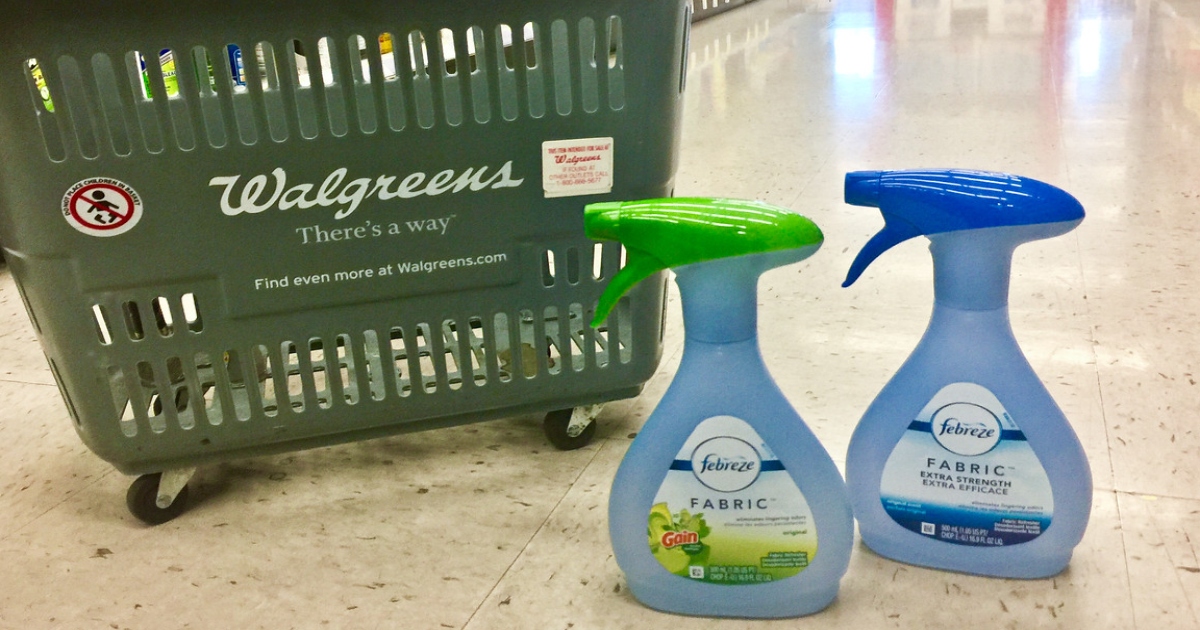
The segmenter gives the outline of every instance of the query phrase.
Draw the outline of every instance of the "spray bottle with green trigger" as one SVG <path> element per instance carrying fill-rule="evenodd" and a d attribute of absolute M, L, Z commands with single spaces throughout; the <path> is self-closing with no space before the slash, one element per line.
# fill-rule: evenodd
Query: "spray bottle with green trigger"
<path fill-rule="evenodd" d="M 849 286 L 875 258 L 891 247 L 914 236 L 928 236 L 933 257 L 935 302 L 929 326 L 912 354 L 869 407 L 853 433 L 846 460 L 847 481 L 864 544 L 883 556 L 908 563 L 990 576 L 1032 578 L 1054 575 L 1065 568 L 1087 525 L 1092 496 L 1090 468 L 1078 438 L 1018 347 L 1008 316 L 1008 293 L 1013 250 L 1022 243 L 1062 235 L 1078 226 L 1085 209 L 1067 192 L 1039 181 L 1007 174 L 960 170 L 858 171 L 845 176 L 845 199 L 849 204 L 880 208 L 886 226 L 866 244 L 853 263 L 844 286 Z"/>
<path fill-rule="evenodd" d="M 820 247 L 824 237 L 815 224 L 800 215 L 756 202 L 683 198 L 592 204 L 586 210 L 585 228 L 590 238 L 623 242 L 629 261 L 601 297 L 594 322 L 602 322 L 623 293 L 642 279 L 662 269 L 674 268 L 681 295 L 686 335 L 681 364 L 670 387 L 633 442 L 614 479 L 609 505 L 610 533 L 617 563 L 624 571 L 632 595 L 651 608 L 690 615 L 737 617 L 789 617 L 817 612 L 832 603 L 848 565 L 853 537 L 853 521 L 845 486 L 834 462 L 771 379 L 763 362 L 757 339 L 757 279 L 764 271 L 806 259 Z"/>

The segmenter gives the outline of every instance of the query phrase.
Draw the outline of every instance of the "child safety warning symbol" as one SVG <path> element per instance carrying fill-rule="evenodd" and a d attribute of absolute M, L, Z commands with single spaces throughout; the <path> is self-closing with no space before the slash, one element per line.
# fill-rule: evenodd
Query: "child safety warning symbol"
<path fill-rule="evenodd" d="M 62 199 L 62 209 L 64 217 L 70 225 L 82 233 L 99 237 L 115 236 L 129 231 L 139 222 L 143 213 L 142 200 L 136 191 L 126 183 L 111 178 L 91 178 L 79 182 L 69 188 Z"/>

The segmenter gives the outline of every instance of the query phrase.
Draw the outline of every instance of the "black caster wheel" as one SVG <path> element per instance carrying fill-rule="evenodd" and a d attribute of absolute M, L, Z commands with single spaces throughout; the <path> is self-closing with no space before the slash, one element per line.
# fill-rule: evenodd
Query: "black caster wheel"
<path fill-rule="evenodd" d="M 543 428 L 547 439 L 557 448 L 561 450 L 576 450 L 589 444 L 595 436 L 597 423 L 593 421 L 588 424 L 576 435 L 570 435 L 568 430 L 574 409 L 551 411 L 545 416 Z"/>
<path fill-rule="evenodd" d="M 151 525 L 157 525 L 165 523 L 177 517 L 187 508 L 188 488 L 183 487 L 171 505 L 164 509 L 157 506 L 157 497 L 161 473 L 155 473 L 140 476 L 129 487 L 126 498 L 126 503 L 130 512 L 141 521 Z"/>

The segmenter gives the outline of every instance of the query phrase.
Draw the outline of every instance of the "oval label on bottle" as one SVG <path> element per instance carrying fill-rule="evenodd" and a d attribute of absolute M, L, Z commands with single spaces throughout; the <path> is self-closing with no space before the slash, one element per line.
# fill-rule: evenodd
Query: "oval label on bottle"
<path fill-rule="evenodd" d="M 1016 422 L 1010 417 L 994 393 L 975 383 L 948 384 L 929 401 L 905 432 L 888 459 L 883 472 L 880 491 L 883 507 L 892 519 L 909 530 L 943 542 L 972 546 L 1006 546 L 1027 542 L 1040 536 L 1052 524 L 1053 496 L 1046 472 Z"/>
<path fill-rule="evenodd" d="M 775 581 L 797 575 L 810 565 L 817 551 L 817 533 L 809 505 L 787 470 L 753 428 L 740 418 L 719 415 L 701 422 L 682 446 L 657 493 L 648 516 L 648 545 L 655 559 L 671 573 L 694 580 L 723 585 L 745 585 Z"/>

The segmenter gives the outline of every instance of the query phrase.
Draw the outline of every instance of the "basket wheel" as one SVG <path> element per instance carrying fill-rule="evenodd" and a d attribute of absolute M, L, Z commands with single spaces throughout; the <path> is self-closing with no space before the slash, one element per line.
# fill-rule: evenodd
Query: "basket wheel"
<path fill-rule="evenodd" d="M 132 514 L 140 520 L 151 525 L 157 525 L 165 523 L 177 517 L 186 509 L 188 496 L 188 489 L 185 485 L 180 491 L 171 505 L 166 508 L 160 508 L 157 504 L 157 496 L 162 473 L 154 473 L 140 476 L 131 484 L 127 492 L 126 501 L 127 507 Z"/>
<path fill-rule="evenodd" d="M 576 450 L 589 444 L 595 436 L 597 424 L 594 420 L 590 422 L 573 436 L 569 429 L 574 409 L 568 409 L 552 411 L 545 416 L 543 427 L 545 435 L 552 445 L 561 450 Z"/>

